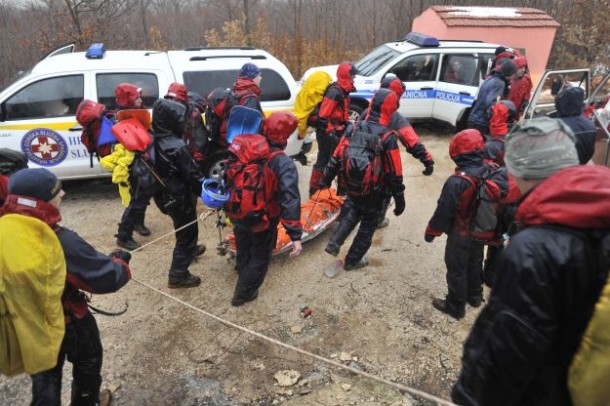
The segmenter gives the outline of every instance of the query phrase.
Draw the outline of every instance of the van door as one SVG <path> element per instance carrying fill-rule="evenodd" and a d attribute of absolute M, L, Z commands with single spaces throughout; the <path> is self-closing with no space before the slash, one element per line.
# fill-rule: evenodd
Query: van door
<path fill-rule="evenodd" d="M 432 115 L 433 118 L 447 122 L 455 126 L 466 110 L 470 108 L 475 100 L 479 85 L 482 79 L 479 56 L 475 53 L 453 53 L 442 55 L 440 74 L 437 85 Z"/>
<path fill-rule="evenodd" d="M 422 53 L 408 56 L 394 65 L 389 71 L 402 80 L 405 85 L 406 89 L 400 101 L 399 112 L 408 118 L 429 118 L 433 108 L 436 84 L 438 74 L 439 58 L 439 53 Z"/>
<path fill-rule="evenodd" d="M 531 97 L 530 101 L 523 114 L 523 120 L 544 116 L 548 116 L 554 113 L 556 109 L 554 104 L 555 96 L 564 88 L 568 86 L 577 86 L 582 88 L 585 93 L 585 100 L 589 99 L 590 91 L 590 73 L 589 69 L 566 69 L 562 70 L 546 70 Z"/>
<path fill-rule="evenodd" d="M 89 156 L 80 141 L 81 129 L 75 118 L 77 106 L 85 97 L 89 74 L 85 71 L 67 74 L 44 77 L 39 76 L 15 85 L 7 90 L 0 101 L 1 114 L 0 119 L 0 138 L 1 146 L 23 151 L 28 158 L 30 167 L 45 167 L 62 179 L 100 176 L 106 174 L 95 161 L 92 169 L 89 164 Z"/>

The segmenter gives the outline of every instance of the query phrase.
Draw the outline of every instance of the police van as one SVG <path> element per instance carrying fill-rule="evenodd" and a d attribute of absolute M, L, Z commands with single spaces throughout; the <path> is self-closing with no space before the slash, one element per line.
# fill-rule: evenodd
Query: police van
<path fill-rule="evenodd" d="M 82 99 L 90 99 L 103 103 L 111 110 L 116 109 L 114 90 L 119 83 L 128 82 L 141 88 L 144 106 L 151 107 L 155 100 L 165 95 L 171 82 L 184 83 L 188 89 L 204 96 L 217 87 L 232 87 L 243 64 L 249 62 L 255 63 L 261 70 L 262 79 L 260 100 L 266 115 L 275 111 L 292 111 L 298 90 L 296 82 L 284 64 L 266 51 L 249 47 L 223 48 L 191 48 L 166 52 L 147 50 L 106 50 L 102 44 L 96 44 L 84 52 L 74 52 L 75 44 L 69 44 L 51 52 L 29 71 L 24 73 L 0 92 L 0 146 L 22 151 L 27 155 L 30 167 L 45 167 L 62 179 L 72 179 L 109 176 L 94 159 L 94 165 L 90 168 L 90 157 L 80 139 L 82 129 L 75 119 L 76 109 Z M 211 153 L 211 172 L 217 172 L 228 153 L 225 148 Z M 294 133 L 290 138 L 286 153 L 291 156 L 299 154 L 304 143 Z"/>
<path fill-rule="evenodd" d="M 499 45 L 476 41 L 440 40 L 434 37 L 416 33 L 409 33 L 404 40 L 383 44 L 365 56 L 354 64 L 358 71 L 354 81 L 356 91 L 350 94 L 352 115 L 358 115 L 368 106 L 368 102 L 379 88 L 380 82 L 387 74 L 394 74 L 404 82 L 406 90 L 401 99 L 399 111 L 406 117 L 413 120 L 431 118 L 446 122 L 460 129 L 466 127 L 471 108 L 476 98 L 479 86 L 490 69 L 495 50 Z M 302 82 L 314 71 L 322 69 L 336 79 L 337 65 L 310 67 L 303 76 Z"/>

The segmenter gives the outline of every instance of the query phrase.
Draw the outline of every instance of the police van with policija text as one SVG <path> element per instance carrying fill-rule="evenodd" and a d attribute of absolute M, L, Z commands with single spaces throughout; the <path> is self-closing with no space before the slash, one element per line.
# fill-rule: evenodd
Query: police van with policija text
<path fill-rule="evenodd" d="M 358 71 L 354 81 L 356 91 L 350 94 L 352 114 L 358 115 L 368 106 L 368 102 L 379 88 L 380 82 L 387 74 L 394 74 L 404 82 L 406 90 L 401 99 L 399 111 L 408 118 L 414 120 L 431 118 L 446 122 L 460 129 L 465 128 L 480 85 L 484 79 L 491 65 L 495 50 L 499 45 L 475 41 L 440 40 L 434 37 L 416 33 L 409 33 L 404 40 L 384 44 L 375 49 L 354 64 Z M 303 76 L 303 81 L 313 72 L 319 70 L 325 71 L 335 78 L 338 65 L 311 67 Z"/>
<path fill-rule="evenodd" d="M 77 107 L 82 99 L 89 99 L 105 104 L 110 111 L 116 109 L 114 90 L 119 83 L 128 82 L 141 88 L 144 107 L 151 108 L 155 100 L 165 95 L 171 82 L 184 83 L 188 89 L 205 97 L 216 87 L 232 87 L 244 63 L 253 62 L 260 68 L 262 77 L 260 101 L 266 115 L 276 111 L 292 111 L 298 90 L 296 82 L 284 64 L 266 51 L 249 47 L 219 48 L 198 47 L 164 52 L 158 51 L 106 50 L 102 44 L 95 44 L 86 52 L 74 52 L 74 43 L 53 50 L 30 70 L 0 91 L 0 146 L 22 151 L 27 155 L 30 167 L 45 167 L 62 179 L 73 179 L 109 176 L 95 160 L 91 169 L 89 155 L 80 138 L 82 130 L 75 118 Z M 300 154 L 303 143 L 295 132 L 289 140 L 286 153 L 291 156 Z M 210 161 L 219 165 L 229 152 L 224 149 L 211 154 Z"/>

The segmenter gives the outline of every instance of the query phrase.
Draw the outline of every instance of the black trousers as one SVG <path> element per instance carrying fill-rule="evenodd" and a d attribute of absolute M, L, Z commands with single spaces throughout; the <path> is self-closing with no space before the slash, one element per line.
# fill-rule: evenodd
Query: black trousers
<path fill-rule="evenodd" d="M 134 227 L 139 224 L 144 224 L 145 215 L 146 209 L 150 202 L 151 196 L 147 194 L 142 193 L 132 197 L 128 206 L 125 210 L 122 216 L 118 231 L 118 238 L 124 241 L 131 239 L 133 236 Z"/>
<path fill-rule="evenodd" d="M 327 165 L 339 142 L 340 136 L 333 133 L 327 134 L 323 131 L 316 131 L 316 138 L 318 145 L 318 150 L 316 162 L 314 163 L 313 168 L 320 171 L 324 171 L 324 170 Z"/>
<path fill-rule="evenodd" d="M 331 237 L 329 242 L 338 246 L 342 246 L 346 239 L 359 223 L 360 225 L 348 252 L 345 259 L 345 265 L 353 265 L 360 261 L 372 244 L 372 239 L 381 217 L 385 212 L 385 195 L 382 193 L 374 193 L 365 197 L 347 197 L 341 210 L 338 226 Z"/>
<path fill-rule="evenodd" d="M 97 325 L 95 319 L 89 311 L 82 320 L 74 320 L 66 326 L 66 330 L 60 351 L 57 365 L 51 369 L 31 376 L 32 384 L 32 406 L 61 406 L 61 398 L 62 369 L 66 358 L 73 364 L 73 375 L 71 402 L 71 406 L 87 406 L 99 404 L 99 394 L 102 380 L 101 373 L 103 350 Z"/>
<path fill-rule="evenodd" d="M 449 231 L 445 251 L 445 262 L 447 270 L 446 278 L 448 287 L 448 291 L 447 300 L 453 304 L 463 306 L 468 298 L 480 298 L 482 291 L 482 282 L 481 278 L 484 246 L 467 236 L 460 236 L 458 232 Z"/>
<path fill-rule="evenodd" d="M 264 281 L 272 256 L 272 252 L 275 247 L 277 239 L 277 226 L 280 219 L 270 219 L 270 225 L 268 229 L 262 232 L 255 233 L 250 230 L 250 227 L 236 223 L 234 225 L 234 231 L 236 242 L 236 263 L 238 275 L 238 280 L 235 289 L 234 297 L 248 298 L 261 286 Z"/>
<path fill-rule="evenodd" d="M 174 247 L 171 265 L 169 272 L 169 276 L 176 277 L 184 277 L 188 272 L 188 268 L 195 257 L 198 238 L 198 228 L 196 206 L 196 198 L 192 197 L 184 198 L 183 204 L 178 204 L 168 210 L 168 214 L 172 219 L 175 231 L 188 223 L 195 222 L 176 233 L 176 242 Z"/>

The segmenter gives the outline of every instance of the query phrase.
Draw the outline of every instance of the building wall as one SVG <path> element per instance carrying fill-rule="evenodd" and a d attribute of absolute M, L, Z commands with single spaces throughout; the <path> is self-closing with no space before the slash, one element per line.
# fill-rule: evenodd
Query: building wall
<path fill-rule="evenodd" d="M 547 66 L 557 27 L 507 27 L 447 26 L 437 13 L 429 8 L 414 20 L 412 31 L 434 36 L 440 39 L 465 40 L 479 40 L 525 50 L 532 79 L 535 87 Z"/>

